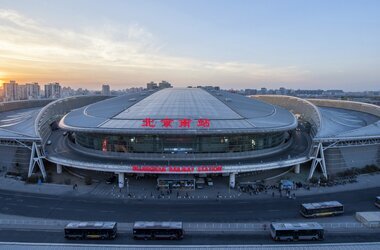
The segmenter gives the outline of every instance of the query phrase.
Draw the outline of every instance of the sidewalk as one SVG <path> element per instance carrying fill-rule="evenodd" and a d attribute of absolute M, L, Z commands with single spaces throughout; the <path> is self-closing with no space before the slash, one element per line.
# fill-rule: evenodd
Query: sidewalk
<path fill-rule="evenodd" d="M 190 191 L 174 191 L 170 194 L 165 191 L 157 191 L 155 187 L 156 183 L 155 179 L 149 178 L 141 179 L 129 178 L 126 187 L 120 189 L 115 185 L 109 185 L 101 182 L 90 185 L 79 185 L 75 191 L 72 185 L 54 184 L 50 184 L 44 183 L 40 184 L 26 184 L 21 181 L 9 178 L 0 177 L 0 190 L 5 190 L 41 194 L 61 196 L 85 196 L 95 198 L 147 200 L 191 200 L 195 199 L 200 200 L 226 200 L 241 199 L 245 200 L 258 199 L 267 199 L 272 198 L 272 192 L 274 192 L 275 197 L 279 197 L 278 189 L 268 189 L 266 193 L 264 192 L 257 194 L 250 194 L 241 192 L 236 189 L 230 189 L 224 179 L 215 178 L 213 187 L 206 186 L 204 189 L 198 189 Z M 380 187 L 380 174 L 367 175 L 357 176 L 357 183 L 351 183 L 329 187 L 311 187 L 309 190 L 302 188 L 290 192 L 295 193 L 297 197 L 302 196 L 331 193 L 346 191 Z"/>

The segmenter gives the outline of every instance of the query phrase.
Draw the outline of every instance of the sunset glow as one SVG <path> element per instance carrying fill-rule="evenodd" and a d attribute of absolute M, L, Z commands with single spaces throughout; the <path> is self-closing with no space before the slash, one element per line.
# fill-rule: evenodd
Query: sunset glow
<path fill-rule="evenodd" d="M 75 2 L 76 7 L 72 8 L 73 2 L 66 3 L 44 2 L 40 5 L 38 0 L 31 2 L 4 1 L 0 9 L 0 81 L 35 82 L 44 83 L 54 81 L 67 85 L 95 89 L 102 83 L 107 82 L 115 89 L 139 86 L 151 81 L 168 80 L 179 86 L 201 83 L 215 84 L 240 88 L 255 87 L 271 87 L 314 88 L 316 83 L 322 88 L 341 88 L 354 90 L 358 88 L 377 89 L 380 77 L 378 56 L 379 52 L 380 36 L 377 29 L 380 24 L 380 18 L 375 10 L 379 3 L 370 1 L 365 5 L 330 3 L 328 9 L 305 2 L 291 1 L 286 4 L 277 2 L 277 7 L 257 1 L 242 2 L 240 7 L 228 1 L 219 3 L 218 11 L 212 12 L 215 7 L 212 1 L 181 4 L 172 1 L 171 9 L 152 0 L 142 4 L 137 1 L 113 1 L 112 5 L 102 1 L 85 1 Z M 350 12 L 359 8 L 358 16 L 353 19 Z M 302 9 L 295 17 L 293 9 Z M 278 15 L 280 22 L 272 18 Z M 160 12 L 160 18 L 154 16 Z M 87 5 L 94 6 L 88 10 Z M 189 11 L 195 15 L 185 14 Z"/>

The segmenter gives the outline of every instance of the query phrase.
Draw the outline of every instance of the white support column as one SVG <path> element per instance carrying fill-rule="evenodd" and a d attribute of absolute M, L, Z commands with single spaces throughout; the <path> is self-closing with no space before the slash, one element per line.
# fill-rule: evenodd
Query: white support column
<path fill-rule="evenodd" d="M 312 162 L 312 166 L 311 166 L 308 179 L 311 179 L 317 166 L 320 165 L 322 172 L 325 178 L 327 179 L 327 170 L 325 162 L 324 153 L 324 149 L 322 144 L 321 141 L 318 145 L 316 152 L 316 153 Z"/>
<path fill-rule="evenodd" d="M 118 182 L 119 188 L 123 188 L 124 186 L 124 173 L 118 173 Z"/>
<path fill-rule="evenodd" d="M 40 151 L 40 149 L 36 143 L 37 142 L 33 142 L 31 150 L 31 155 L 28 173 L 28 177 L 30 177 L 32 175 L 35 165 L 37 164 L 40 169 L 41 172 L 44 179 L 46 179 L 46 175 L 47 176 L 46 172 Z"/>
<path fill-rule="evenodd" d="M 230 173 L 229 178 L 229 187 L 231 188 L 235 188 L 235 179 L 236 173 Z"/>
<path fill-rule="evenodd" d="M 299 174 L 300 172 L 300 164 L 297 164 L 296 166 L 295 164 L 294 171 L 295 174 Z"/>
<path fill-rule="evenodd" d="M 62 174 L 62 165 L 58 164 L 56 165 L 57 169 L 57 174 Z"/>

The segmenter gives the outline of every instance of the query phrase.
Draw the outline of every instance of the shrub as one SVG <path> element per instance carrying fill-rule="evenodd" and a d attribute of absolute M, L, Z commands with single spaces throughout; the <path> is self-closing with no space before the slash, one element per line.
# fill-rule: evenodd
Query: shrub
<path fill-rule="evenodd" d="M 355 168 L 351 168 L 337 174 L 337 176 L 342 177 L 349 177 L 354 176 L 360 173 L 360 171 L 359 170 Z"/>
<path fill-rule="evenodd" d="M 380 168 L 378 166 L 371 164 L 373 165 L 368 165 L 366 166 L 362 169 L 361 170 L 362 173 L 372 173 L 380 171 Z"/>
<path fill-rule="evenodd" d="M 21 174 L 21 180 L 25 182 L 27 181 L 28 177 L 28 173 L 25 172 Z"/>
<path fill-rule="evenodd" d="M 313 184 L 319 183 L 318 182 L 318 178 L 317 177 L 313 177 L 308 181 Z"/>
<path fill-rule="evenodd" d="M 336 180 L 336 175 L 329 175 L 328 177 L 328 181 L 331 181 L 332 182 Z"/>
<path fill-rule="evenodd" d="M 87 185 L 91 185 L 92 184 L 92 180 L 91 176 L 86 176 L 84 180 L 86 186 Z"/>
<path fill-rule="evenodd" d="M 7 174 L 5 175 L 14 176 L 20 176 L 20 173 L 16 172 L 9 171 L 5 173 Z"/>
<path fill-rule="evenodd" d="M 326 183 L 327 182 L 327 178 L 324 176 L 323 175 L 320 179 L 321 184 L 322 183 Z"/>
<path fill-rule="evenodd" d="M 39 183 L 38 182 L 39 176 L 35 175 L 33 175 L 31 176 L 26 179 L 26 183 L 33 184 Z"/>

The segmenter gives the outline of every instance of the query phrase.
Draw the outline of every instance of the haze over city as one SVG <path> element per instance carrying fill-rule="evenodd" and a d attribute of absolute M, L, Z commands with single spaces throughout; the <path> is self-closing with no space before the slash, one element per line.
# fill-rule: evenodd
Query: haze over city
<path fill-rule="evenodd" d="M 200 84 L 215 84 L 225 88 L 277 88 L 281 87 L 306 89 L 327 88 L 341 89 L 349 91 L 370 90 L 379 90 L 380 66 L 380 34 L 378 30 L 380 26 L 379 1 L 208 1 L 16 1 L 0 0 L 0 84 L 14 80 L 21 83 L 32 82 L 59 82 L 64 86 L 98 89 L 101 84 L 107 82 L 114 89 L 142 86 L 151 81 L 169 80 L 177 87 Z"/>

